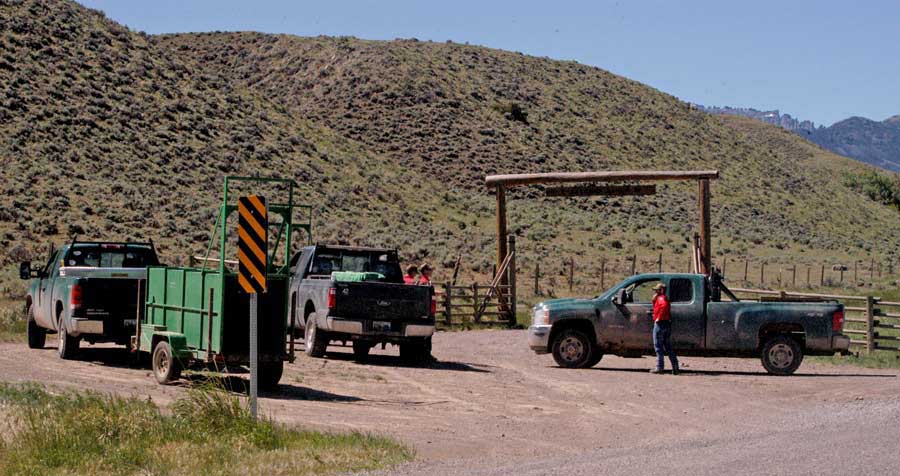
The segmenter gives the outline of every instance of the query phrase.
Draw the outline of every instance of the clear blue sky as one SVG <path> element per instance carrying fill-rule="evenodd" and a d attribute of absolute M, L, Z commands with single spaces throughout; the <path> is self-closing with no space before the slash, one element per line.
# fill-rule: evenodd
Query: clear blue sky
<path fill-rule="evenodd" d="M 774 109 L 827 125 L 855 114 L 878 120 L 900 113 L 900 1 L 623 1 L 504 0 L 401 1 L 191 0 L 80 0 L 85 5 L 105 11 L 110 18 L 147 33 L 248 30 L 303 35 L 346 35 L 369 39 L 417 38 L 423 40 L 465 42 L 560 59 L 574 59 L 642 82 L 688 101 L 709 105 L 726 105 Z"/>

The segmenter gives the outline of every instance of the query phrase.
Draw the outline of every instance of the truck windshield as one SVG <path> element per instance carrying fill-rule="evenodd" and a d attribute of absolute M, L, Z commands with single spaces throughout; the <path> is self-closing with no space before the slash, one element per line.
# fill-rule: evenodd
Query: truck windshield
<path fill-rule="evenodd" d="M 76 244 L 68 251 L 63 264 L 70 267 L 84 267 L 141 268 L 159 264 L 157 256 L 151 247 L 146 245 L 100 244 Z"/>
<path fill-rule="evenodd" d="M 333 272 L 339 271 L 362 272 L 373 272 L 385 275 L 385 282 L 402 283 L 402 275 L 398 258 L 396 252 L 392 251 L 333 250 L 323 250 L 317 252 L 310 269 L 310 275 L 329 275 Z"/>

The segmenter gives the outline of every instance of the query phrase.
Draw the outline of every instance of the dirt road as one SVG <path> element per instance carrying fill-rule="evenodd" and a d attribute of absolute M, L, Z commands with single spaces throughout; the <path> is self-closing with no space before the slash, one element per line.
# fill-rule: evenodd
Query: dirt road
<path fill-rule="evenodd" d="M 900 457 L 888 455 L 900 435 L 900 380 L 896 371 L 804 364 L 795 377 L 766 376 L 757 360 L 683 358 L 683 375 L 649 375 L 650 359 L 605 358 L 594 370 L 566 370 L 555 367 L 550 356 L 536 356 L 526 348 L 524 331 L 442 332 L 435 337 L 434 352 L 440 362 L 426 367 L 400 367 L 394 350 L 376 351 L 366 365 L 352 362 L 350 349 L 335 347 L 328 359 L 310 359 L 301 355 L 294 364 L 288 365 L 278 393 L 266 394 L 259 404 L 264 412 L 283 422 L 333 430 L 356 430 L 389 434 L 416 448 L 419 461 L 392 471 L 408 474 L 549 474 L 564 466 L 572 474 L 657 473 L 649 463 L 668 453 L 667 464 L 683 473 L 715 474 L 718 462 L 744 463 L 748 473 L 786 457 L 794 465 L 809 459 L 805 467 L 834 470 L 835 454 L 857 443 L 864 452 L 852 451 L 853 458 L 874 455 L 900 466 Z M 35 381 L 66 387 L 85 388 L 146 397 L 165 405 L 183 392 L 187 386 L 161 387 L 154 382 L 147 369 L 132 367 L 122 349 L 86 347 L 79 362 L 60 361 L 52 348 L 31 351 L 21 344 L 0 344 L 0 381 Z M 743 472 L 736 465 L 731 472 Z"/>

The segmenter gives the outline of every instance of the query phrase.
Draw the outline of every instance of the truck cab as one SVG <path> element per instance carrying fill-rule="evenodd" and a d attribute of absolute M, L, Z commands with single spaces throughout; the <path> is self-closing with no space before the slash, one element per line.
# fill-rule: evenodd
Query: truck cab
<path fill-rule="evenodd" d="M 593 299 L 557 299 L 543 302 L 534 307 L 533 324 L 528 330 L 530 348 L 538 353 L 552 353 L 558 364 L 565 367 L 592 367 L 606 354 L 634 357 L 652 354 L 652 308 L 653 288 L 660 283 L 666 284 L 666 295 L 671 304 L 672 344 L 678 354 L 698 356 L 760 356 L 767 371 L 774 374 L 791 374 L 800 366 L 803 355 L 825 355 L 847 351 L 850 339 L 842 334 L 844 310 L 843 305 L 835 302 L 764 302 L 740 300 L 724 286 L 716 275 L 710 278 L 703 275 L 658 273 L 631 276 Z"/>

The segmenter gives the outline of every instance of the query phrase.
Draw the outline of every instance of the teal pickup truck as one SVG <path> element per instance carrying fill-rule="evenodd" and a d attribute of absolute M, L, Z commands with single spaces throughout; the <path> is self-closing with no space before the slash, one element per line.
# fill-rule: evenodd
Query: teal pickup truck
<path fill-rule="evenodd" d="M 653 287 L 660 283 L 666 284 L 666 293 L 671 303 L 672 343 L 678 355 L 691 356 L 760 357 L 764 368 L 772 375 L 792 375 L 801 364 L 804 355 L 829 355 L 848 352 L 850 339 L 843 334 L 844 308 L 842 304 L 828 301 L 808 302 L 785 301 L 767 302 L 740 300 L 724 286 L 716 275 L 710 278 L 694 274 L 643 274 L 630 277 L 594 299 L 559 299 L 542 302 L 534 307 L 532 324 L 528 331 L 529 346 L 538 354 L 551 353 L 559 366 L 570 368 L 584 368 L 596 365 L 605 354 L 633 357 L 653 354 L 652 333 L 652 305 Z M 728 300 L 721 300 L 724 293 Z"/>
<path fill-rule="evenodd" d="M 25 308 L 27 319 L 27 340 L 30 348 L 43 348 L 47 332 L 56 333 L 58 340 L 57 351 L 62 359 L 76 358 L 81 340 L 92 343 L 113 342 L 128 346 L 135 331 L 139 305 L 144 299 L 139 283 L 146 278 L 148 266 L 160 265 L 153 243 L 94 242 L 74 241 L 51 252 L 46 265 L 34 268 L 29 261 L 20 264 L 20 278 L 31 281 L 26 297 Z"/>

